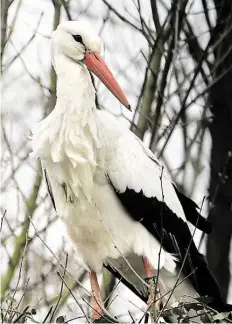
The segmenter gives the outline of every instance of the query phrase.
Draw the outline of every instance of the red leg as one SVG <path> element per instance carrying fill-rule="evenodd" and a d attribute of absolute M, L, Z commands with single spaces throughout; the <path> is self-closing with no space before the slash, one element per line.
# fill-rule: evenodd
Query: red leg
<path fill-rule="evenodd" d="M 152 323 L 154 323 L 154 318 L 156 318 L 156 314 L 160 307 L 160 295 L 159 289 L 155 283 L 154 280 L 155 279 L 153 273 L 152 268 L 147 258 L 143 256 L 142 258 L 144 267 L 144 269 L 147 281 L 150 287 L 149 290 L 149 294 L 147 304 L 149 309 L 151 309 L 151 311 L 153 314 L 152 319 Z M 156 303 L 155 300 L 157 299 L 159 299 Z"/>
<path fill-rule="evenodd" d="M 103 313 L 102 308 L 103 310 L 103 303 L 101 298 L 100 289 L 98 282 L 97 277 L 95 272 L 91 271 L 90 274 L 90 280 L 92 292 L 91 307 L 92 305 L 92 318 L 94 319 L 98 319 L 102 317 Z"/>
<path fill-rule="evenodd" d="M 152 268 L 147 258 L 143 256 L 142 258 L 144 266 L 144 267 L 146 278 L 152 278 L 153 274 L 152 272 Z"/>

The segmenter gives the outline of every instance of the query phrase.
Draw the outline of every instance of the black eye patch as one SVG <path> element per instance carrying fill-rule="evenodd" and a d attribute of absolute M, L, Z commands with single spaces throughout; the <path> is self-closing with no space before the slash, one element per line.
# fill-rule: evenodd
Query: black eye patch
<path fill-rule="evenodd" d="M 80 43 L 83 44 L 83 41 L 81 36 L 79 35 L 72 35 L 75 41 Z"/>

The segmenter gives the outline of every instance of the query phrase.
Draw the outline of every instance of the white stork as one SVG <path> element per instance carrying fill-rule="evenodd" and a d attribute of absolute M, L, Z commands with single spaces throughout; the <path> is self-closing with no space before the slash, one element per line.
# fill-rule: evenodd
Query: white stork
<path fill-rule="evenodd" d="M 154 293 L 150 292 L 144 279 L 155 278 L 163 303 L 169 305 L 179 301 L 184 294 L 193 296 L 208 295 L 213 298 L 211 305 L 219 308 L 223 305 L 218 287 L 208 268 L 204 258 L 195 247 L 187 221 L 209 234 L 212 226 L 198 213 L 196 204 L 178 191 L 164 168 L 151 151 L 147 149 L 135 135 L 108 112 L 96 109 L 94 87 L 91 80 L 90 72 L 94 73 L 126 108 L 131 108 L 124 94 L 100 54 L 100 39 L 93 28 L 84 22 L 69 21 L 59 25 L 51 35 L 52 53 L 52 62 L 57 75 L 57 100 L 54 110 L 43 120 L 37 124 L 33 130 L 32 144 L 34 157 L 41 159 L 53 198 L 58 215 L 63 219 L 79 256 L 89 271 L 93 297 L 93 317 L 97 318 L 103 315 L 103 307 L 96 275 L 105 266 L 124 282 L 144 300 L 150 300 Z M 178 278 L 183 281 L 170 293 L 174 287 Z M 182 272 L 179 277 L 180 267 Z"/>

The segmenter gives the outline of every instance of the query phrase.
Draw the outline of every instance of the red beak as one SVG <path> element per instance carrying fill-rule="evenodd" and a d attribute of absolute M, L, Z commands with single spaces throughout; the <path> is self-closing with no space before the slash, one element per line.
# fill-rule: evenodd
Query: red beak
<path fill-rule="evenodd" d="M 127 109 L 131 110 L 131 108 L 126 97 L 124 93 L 117 82 L 114 77 L 104 60 L 101 56 L 99 52 L 95 51 L 96 52 L 86 53 L 83 61 L 84 63 L 90 71 L 94 73 L 105 85 L 114 95 Z"/>

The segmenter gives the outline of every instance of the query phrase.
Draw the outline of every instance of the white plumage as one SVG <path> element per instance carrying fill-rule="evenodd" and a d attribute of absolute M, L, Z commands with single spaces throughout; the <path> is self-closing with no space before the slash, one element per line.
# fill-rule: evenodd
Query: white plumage
<path fill-rule="evenodd" d="M 83 114 L 81 108 L 86 107 L 86 94 L 77 98 L 78 77 L 74 78 L 73 85 L 69 82 L 73 93 L 69 92 L 67 97 L 64 89 L 58 87 L 57 104 L 52 112 L 46 119 L 39 123 L 33 131 L 33 139 L 32 143 L 34 156 L 41 158 L 49 176 L 58 213 L 66 222 L 68 231 L 84 261 L 93 271 L 100 271 L 107 257 L 119 258 L 119 251 L 124 255 L 132 251 L 139 255 L 147 256 L 153 267 L 157 268 L 160 243 L 139 223 L 129 217 L 115 195 L 107 179 L 106 174 L 110 176 L 111 181 L 120 192 L 124 192 L 128 186 L 138 192 L 142 190 L 147 197 L 156 196 L 162 201 L 162 195 L 160 178 L 162 169 L 158 162 L 154 163 L 149 157 L 141 142 L 125 127 L 115 118 L 107 112 L 96 110 L 92 83 L 86 74 L 88 82 L 87 93 L 92 93 L 92 99 L 89 95 L 88 102 L 93 109 L 89 109 L 89 114 Z M 164 199 L 167 203 L 180 217 L 184 217 L 183 211 L 168 177 L 164 171 L 163 177 Z M 161 267 L 165 266 L 169 270 L 174 271 L 175 265 L 171 255 L 163 251 L 160 263 Z M 67 198 L 64 192 L 63 183 L 67 184 Z M 79 67 L 74 66 L 77 76 Z M 119 250 L 115 249 L 114 244 L 116 244 Z M 172 199 L 168 199 L 169 193 Z"/>
<path fill-rule="evenodd" d="M 182 207 L 169 176 L 160 163 L 136 136 L 108 112 L 97 110 L 95 104 L 95 93 L 89 72 L 84 63 L 86 53 L 96 53 L 100 48 L 99 38 L 87 24 L 82 22 L 67 22 L 60 25 L 52 36 L 52 43 L 53 63 L 57 76 L 57 101 L 54 110 L 42 121 L 33 128 L 32 144 L 34 157 L 41 159 L 50 181 L 58 215 L 64 220 L 69 234 L 83 263 L 89 270 L 97 272 L 101 270 L 104 263 L 119 269 L 120 265 L 117 260 L 131 256 L 134 264 L 134 259 L 139 264 L 140 256 L 148 259 L 153 269 L 161 268 L 159 283 L 162 295 L 166 293 L 174 285 L 177 275 L 175 257 L 161 248 L 160 243 L 140 222 L 132 218 L 117 197 L 114 190 L 123 193 L 128 189 L 132 189 L 138 194 L 141 190 L 145 197 L 156 197 L 160 202 L 164 202 L 168 208 L 180 218 L 185 221 L 185 215 Z M 186 280 L 169 301 L 173 302 L 184 293 L 197 294 Z M 73 36 L 77 36 L 80 41 L 75 40 Z M 131 275 L 130 281 L 136 280 Z M 144 277 L 144 270 L 140 275 Z M 160 247 L 161 254 L 159 259 Z"/>

